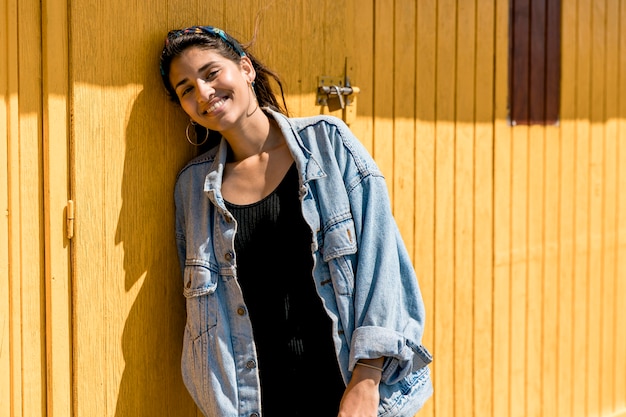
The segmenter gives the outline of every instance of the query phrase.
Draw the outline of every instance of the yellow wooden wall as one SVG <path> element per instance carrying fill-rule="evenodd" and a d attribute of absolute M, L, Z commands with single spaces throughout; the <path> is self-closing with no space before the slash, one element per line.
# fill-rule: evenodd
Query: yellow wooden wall
<path fill-rule="evenodd" d="M 562 2 L 561 122 L 555 127 L 507 125 L 508 0 L 251 0 L 196 2 L 177 0 L 124 1 L 0 0 L 0 96 L 0 129 L 7 139 L 0 149 L 0 201 L 4 214 L 0 223 L 0 417 L 33 416 L 198 416 L 182 384 L 178 369 L 184 312 L 174 245 L 171 192 L 176 171 L 195 151 L 184 141 L 185 116 L 162 95 L 157 57 L 168 28 L 211 23 L 249 41 L 258 11 L 262 16 L 255 53 L 284 77 L 291 111 L 297 116 L 327 112 L 314 103 L 318 75 L 343 76 L 345 61 L 353 84 L 361 89 L 352 128 L 386 173 L 397 218 L 419 275 L 428 311 L 425 343 L 436 357 L 433 363 L 435 394 L 418 416 L 567 417 L 626 416 L 626 239 L 626 29 L 626 3 L 619 0 L 575 0 Z M 77 207 L 73 239 L 66 237 L 66 205 L 71 198 Z"/>

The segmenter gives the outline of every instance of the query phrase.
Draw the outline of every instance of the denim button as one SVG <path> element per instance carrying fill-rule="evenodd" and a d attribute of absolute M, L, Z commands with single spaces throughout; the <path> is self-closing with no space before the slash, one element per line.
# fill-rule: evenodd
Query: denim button
<path fill-rule="evenodd" d="M 233 257 L 233 254 L 231 252 L 227 252 L 224 256 L 227 262 L 228 261 L 232 261 Z"/>
<path fill-rule="evenodd" d="M 253 360 L 248 360 L 246 364 L 246 366 L 248 369 L 252 369 L 256 368 L 256 362 Z"/>
<path fill-rule="evenodd" d="M 255 412 L 254 412 L 250 414 L 250 417 L 259 417 L 259 414 Z"/>
<path fill-rule="evenodd" d="M 244 307 L 239 307 L 237 310 L 237 314 L 241 316 L 245 315 L 246 311 Z"/>

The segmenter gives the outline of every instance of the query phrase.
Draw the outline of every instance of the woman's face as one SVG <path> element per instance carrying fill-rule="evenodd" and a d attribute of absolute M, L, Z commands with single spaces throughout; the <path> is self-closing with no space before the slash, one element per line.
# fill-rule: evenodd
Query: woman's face
<path fill-rule="evenodd" d="M 242 57 L 238 64 L 212 50 L 199 47 L 189 47 L 180 55 L 172 60 L 170 69 L 169 78 L 183 109 L 193 121 L 211 130 L 222 131 L 231 128 L 241 120 L 247 113 L 250 107 L 255 105 L 253 93 L 249 84 L 254 80 L 255 72 L 248 57 Z"/>

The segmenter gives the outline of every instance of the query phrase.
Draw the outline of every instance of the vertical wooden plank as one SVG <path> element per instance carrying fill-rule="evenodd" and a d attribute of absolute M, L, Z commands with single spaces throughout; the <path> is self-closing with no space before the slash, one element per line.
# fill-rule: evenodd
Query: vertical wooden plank
<path fill-rule="evenodd" d="M 549 127 L 545 129 L 545 189 L 543 210 L 544 216 L 543 249 L 542 306 L 542 344 L 540 353 L 542 374 L 541 389 L 541 415 L 558 417 L 558 356 L 559 306 L 560 300 L 558 284 L 559 263 L 559 221 L 562 205 L 559 195 L 559 184 L 567 179 L 560 176 L 561 156 L 559 128 Z M 557 124 L 559 115 L 561 72 L 561 6 L 560 1 L 550 1 L 545 3 L 546 23 L 546 85 L 545 92 L 546 108 L 545 121 L 550 124 Z"/>
<path fill-rule="evenodd" d="M 19 212 L 12 214 L 11 209 L 12 163 L 14 159 L 13 148 L 17 142 L 18 137 L 17 120 L 18 113 L 17 104 L 17 76 L 18 72 L 17 59 L 17 0 L 1 0 L 0 6 L 2 21 L 0 28 L 0 43 L 5 46 L 0 51 L 1 56 L 0 73 L 0 130 L 4 135 L 4 140 L 0 149 L 0 165 L 2 169 L 2 179 L 0 183 L 0 202 L 2 210 L 2 220 L 0 224 L 0 276 L 7 278 L 0 280 L 0 415 L 9 417 L 12 410 L 17 413 L 21 413 L 21 403 L 12 404 L 21 397 L 21 385 L 16 383 L 14 388 L 10 381 L 20 379 L 20 367 L 12 364 L 18 364 L 21 359 L 14 337 L 19 338 L 19 330 L 20 316 L 11 317 L 15 313 L 20 313 L 13 304 L 14 291 L 19 285 L 18 276 L 14 273 L 20 270 L 10 263 L 13 252 L 11 248 L 13 223 L 12 217 L 19 216 Z"/>
<path fill-rule="evenodd" d="M 511 296 L 510 300 L 511 318 L 511 381 L 510 389 L 511 401 L 511 416 L 525 417 L 527 411 L 526 406 L 527 391 L 528 387 L 526 383 L 529 356 L 527 351 L 528 333 L 528 253 L 528 229 L 529 145 L 529 126 L 516 126 L 512 131 L 512 144 L 511 153 L 512 157 L 511 198 L 511 251 L 512 255 L 511 274 Z"/>
<path fill-rule="evenodd" d="M 574 320 L 573 337 L 572 371 L 574 375 L 584 377 L 588 382 L 589 374 L 589 318 L 588 299 L 589 220 L 589 210 L 590 204 L 589 195 L 590 185 L 589 181 L 590 145 L 589 141 L 590 91 L 591 76 L 590 72 L 591 52 L 590 40 L 591 36 L 591 0 L 579 0 L 577 6 L 577 20 L 578 24 L 576 36 L 578 55 L 575 63 L 577 70 L 576 89 L 576 127 L 574 187 L 574 236 L 575 240 L 574 253 L 574 307 L 572 320 Z M 583 384 L 572 381 L 573 389 L 573 396 L 572 417 L 581 417 L 586 416 L 589 410 L 588 391 L 588 383 Z"/>
<path fill-rule="evenodd" d="M 510 412 L 512 417 L 525 416 L 527 412 L 527 370 L 529 357 L 527 347 L 529 328 L 528 315 L 528 261 L 529 257 L 528 246 L 528 214 L 529 166 L 529 129 L 525 126 L 519 126 L 512 129 L 511 166 L 511 216 L 510 231 L 511 235 L 510 306 L 511 321 L 510 340 Z M 529 106 L 526 81 L 529 81 L 530 43 L 528 38 L 530 13 L 530 0 L 519 0 L 513 2 L 511 6 L 514 10 L 511 25 L 512 40 L 511 51 L 512 80 L 521 81 L 521 85 L 514 82 L 509 92 L 511 99 L 510 117 L 513 124 L 520 120 L 528 120 Z"/>
<path fill-rule="evenodd" d="M 587 292 L 589 323 L 587 339 L 588 348 L 587 385 L 588 406 L 587 413 L 591 415 L 600 415 L 602 411 L 600 407 L 601 357 L 602 302 L 601 293 L 605 278 L 602 266 L 602 256 L 604 249 L 603 221 L 603 210 L 605 194 L 605 165 L 604 144 L 607 139 L 604 132 L 606 83 L 605 75 L 606 55 L 606 15 L 605 0 L 596 0 L 591 3 L 590 17 L 591 31 L 589 40 L 591 48 L 589 57 L 591 65 L 590 72 L 590 124 L 588 134 L 589 152 L 589 213 L 588 222 L 589 232 Z"/>
<path fill-rule="evenodd" d="M 107 398 L 111 396 L 108 372 L 116 366 L 113 347 L 117 348 L 120 344 L 105 339 L 108 328 L 106 321 L 110 319 L 106 302 L 107 286 L 105 261 L 106 229 L 103 210 L 106 205 L 106 198 L 103 194 L 106 172 L 111 169 L 106 165 L 104 149 L 107 141 L 114 140 L 108 128 L 107 140 L 99 136 L 93 136 L 89 145 L 77 139 L 73 148 L 76 159 L 74 166 L 76 212 L 74 244 L 75 276 L 73 283 L 75 334 L 74 367 L 75 383 L 75 412 L 79 415 L 110 415 L 114 412 L 107 407 Z M 74 60 L 73 77 L 74 86 L 73 107 L 75 118 L 73 122 L 74 137 L 79 139 L 84 132 L 99 132 L 99 120 L 86 110 L 95 107 L 106 108 L 112 104 L 104 102 L 96 87 L 88 84 L 78 84 L 87 68 L 79 58 L 85 56 L 89 50 L 98 51 L 95 38 L 72 36 L 70 54 Z M 85 17 L 86 10 L 92 7 L 85 2 L 79 7 L 75 4 L 70 11 L 72 18 L 70 33 L 79 33 L 86 29 L 82 25 L 90 20 Z M 114 61 L 107 64 L 105 79 L 110 80 L 110 68 Z M 99 280 L 77 279 L 82 276 L 89 276 L 90 272 Z M 107 167 L 107 169 L 92 170 L 91 175 L 80 175 L 79 173 L 91 172 L 93 167 Z M 90 31 L 101 34 L 100 28 L 92 27 Z M 99 239 L 89 239 L 90 235 L 99 237 Z M 89 268 L 85 261 L 91 257 Z M 111 346 L 111 351 L 106 351 L 106 345 Z M 109 116 L 115 113 L 108 111 Z"/>
<path fill-rule="evenodd" d="M 562 9 L 561 0 L 549 0 L 546 5 L 546 52 L 547 56 L 546 65 L 546 76 L 545 95 L 546 111 L 545 118 L 546 124 L 551 125 L 558 126 L 560 118 L 560 102 L 561 74 L 562 64 L 561 60 L 562 40 Z"/>
<path fill-rule="evenodd" d="M 561 119 L 559 136 L 561 160 L 559 197 L 561 202 L 558 221 L 559 235 L 558 265 L 559 269 L 558 282 L 559 299 L 558 306 L 558 348 L 557 360 L 558 378 L 557 417 L 573 417 L 573 405 L 575 400 L 573 392 L 574 386 L 574 349 L 573 332 L 574 294 L 573 290 L 574 278 L 575 240 L 574 230 L 575 210 L 575 169 L 576 147 L 576 95 L 577 75 L 576 66 L 578 50 L 574 41 L 563 46 L 562 53 Z M 577 27 L 577 6 L 575 2 L 563 2 L 562 14 L 563 39 L 576 39 Z"/>
<path fill-rule="evenodd" d="M 438 326 L 439 320 L 435 312 L 435 248 L 436 244 L 435 229 L 435 160 L 436 138 L 435 128 L 436 110 L 436 53 L 437 49 L 436 20 L 437 0 L 422 0 L 417 2 L 416 77 L 416 178 L 416 214 L 415 233 L 416 237 L 415 252 L 415 266 L 418 273 L 427 316 L 423 343 L 434 352 L 435 359 L 431 367 L 433 382 L 438 388 L 437 380 L 439 357 L 435 342 L 437 329 L 446 330 Z M 420 415 L 431 417 L 435 415 L 435 404 L 440 392 L 435 388 L 432 400 L 428 401 Z"/>
<path fill-rule="evenodd" d="M 345 69 L 347 54 L 344 17 L 345 15 L 346 0 L 324 0 L 324 6 L 321 11 L 322 15 L 323 40 L 325 47 L 320 50 L 323 61 L 326 66 L 326 74 L 335 76 L 339 76 L 343 78 Z M 336 112 L 337 117 L 342 118 L 342 110 Z M 322 2 L 312 2 L 317 5 Z"/>
<path fill-rule="evenodd" d="M 584 375 L 588 377 L 589 318 L 588 303 L 588 284 L 589 204 L 589 134 L 588 123 L 579 117 L 577 123 L 575 148 L 576 152 L 575 163 L 575 193 L 574 197 L 575 213 L 574 234 L 575 238 L 574 279 L 574 309 L 572 318 L 575 322 L 574 329 L 574 340 L 572 360 L 573 371 L 575 375 Z M 579 384 L 572 382 L 574 394 L 573 398 L 574 402 L 573 408 L 574 416 L 585 416 L 587 412 L 588 396 L 586 384 Z"/>
<path fill-rule="evenodd" d="M 511 23 L 510 36 L 510 88 L 509 92 L 510 106 L 510 118 L 513 124 L 521 123 L 526 124 L 529 119 L 529 93 L 528 95 L 530 76 L 529 77 L 531 57 L 530 50 L 530 22 L 531 0 L 518 0 L 510 2 L 512 11 L 510 16 L 507 20 Z"/>
<path fill-rule="evenodd" d="M 81 383 L 74 383 L 75 411 L 76 415 L 111 415 L 105 405 L 108 385 L 105 376 L 106 370 L 114 366 L 104 352 L 106 325 L 106 306 L 102 304 L 106 294 L 104 237 L 106 230 L 104 226 L 102 208 L 106 206 L 104 196 L 94 190 L 103 190 L 106 169 L 94 170 L 88 175 L 75 175 L 92 171 L 91 167 L 106 167 L 103 149 L 106 140 L 99 136 L 93 141 L 93 135 L 89 145 L 76 139 L 73 151 L 76 158 L 74 166 L 74 196 L 76 203 L 74 247 L 74 275 L 73 284 L 75 345 L 74 350 L 74 380 Z M 73 109 L 75 116 L 72 127 L 74 137 L 87 132 L 99 132 L 99 120 L 86 110 L 93 107 L 104 108 L 105 104 L 95 88 L 76 83 L 82 76 L 80 62 L 77 58 L 83 56 L 89 51 L 98 49 L 88 41 L 86 37 L 72 37 L 70 47 L 72 56 L 76 59 L 74 71 Z M 72 33 L 80 33 L 79 29 L 86 18 L 80 11 L 87 9 L 84 2 L 78 10 L 70 9 Z M 79 276 L 98 276 L 98 280 L 78 279 Z M 98 239 L 89 239 L 89 235 L 101 237 Z M 78 43 L 80 39 L 87 40 L 86 44 Z M 91 259 L 88 267 L 85 259 Z M 107 140 L 112 139 L 109 133 Z M 113 346 L 120 346 L 117 342 Z"/>
<path fill-rule="evenodd" d="M 493 416 L 493 407 L 492 394 L 494 389 L 493 378 L 494 363 L 493 350 L 494 343 L 493 332 L 494 259 L 493 255 L 494 191 L 494 89 L 496 76 L 493 58 L 495 51 L 495 3 L 491 0 L 478 0 L 476 15 L 476 101 L 475 149 L 474 166 L 475 171 L 474 202 L 475 220 L 474 235 L 474 295 L 473 299 L 474 321 L 474 357 L 473 366 L 474 416 Z"/>
<path fill-rule="evenodd" d="M 11 308 L 10 317 L 17 320 L 12 326 L 11 333 L 13 353 L 11 360 L 13 370 L 12 385 L 15 389 L 11 411 L 23 415 L 41 415 L 45 413 L 46 362 L 45 357 L 44 276 L 42 176 L 41 93 L 41 35 L 41 6 L 39 1 L 20 1 L 15 4 L 16 10 L 14 24 L 10 31 L 15 42 L 10 46 L 16 49 L 11 53 L 17 62 L 11 81 L 16 87 L 16 100 L 12 102 L 14 115 L 12 119 L 9 162 L 10 176 L 9 229 L 11 273 Z"/>
<path fill-rule="evenodd" d="M 356 119 L 350 126 L 351 129 L 371 154 L 373 150 L 373 96 L 374 74 L 374 63 L 372 58 L 374 50 L 374 0 L 346 0 L 345 31 L 348 56 L 348 75 L 351 79 L 352 85 L 360 88 L 360 92 L 357 96 Z"/>
<path fill-rule="evenodd" d="M 416 54 L 415 43 L 416 6 L 414 0 L 395 0 L 394 13 L 394 67 L 393 102 L 394 111 L 393 126 L 394 135 L 393 148 L 393 198 L 394 214 L 408 251 L 414 261 L 413 255 L 415 244 L 415 197 L 416 193 L 415 180 L 415 101 L 415 72 Z"/>
<path fill-rule="evenodd" d="M 615 387 L 615 377 L 616 369 L 614 364 L 618 362 L 617 356 L 626 354 L 616 350 L 616 319 L 620 314 L 620 310 L 616 302 L 617 293 L 616 272 L 617 236 L 617 209 L 616 196 L 620 194 L 617 185 L 617 132 L 615 120 L 606 120 L 605 125 L 605 139 L 602 151 L 604 155 L 604 174 L 602 214 L 602 249 L 600 263 L 600 269 L 602 273 L 602 282 L 598 291 L 600 324 L 598 346 L 600 351 L 599 364 L 598 402 L 600 411 L 614 409 L 616 396 Z M 611 87 L 607 92 L 616 90 Z M 607 100 L 608 105 L 612 100 Z"/>
<path fill-rule="evenodd" d="M 43 9 L 42 45 L 43 69 L 43 118 L 44 190 L 45 266 L 46 312 L 47 399 L 47 417 L 63 417 L 72 415 L 71 397 L 72 389 L 71 382 L 72 368 L 71 363 L 72 351 L 71 328 L 71 296 L 70 243 L 66 236 L 66 206 L 70 198 L 69 189 L 69 95 L 68 82 L 69 75 L 67 2 L 58 0 L 49 0 L 42 3 Z"/>
<path fill-rule="evenodd" d="M 616 314 L 615 333 L 615 348 L 618 353 L 614 364 L 615 370 L 614 378 L 615 396 L 615 410 L 626 410 L 626 315 L 622 314 L 621 310 L 626 303 L 626 253 L 626 79 L 620 75 L 616 88 L 617 92 L 617 104 L 616 109 L 618 117 L 617 132 L 617 174 L 618 192 L 616 196 L 617 212 L 616 226 L 617 236 L 616 244 L 617 248 L 616 259 L 616 304 L 620 309 L 620 313 Z M 619 17 L 619 28 L 618 40 L 620 47 L 620 52 L 617 56 L 617 68 L 620 74 L 624 74 L 626 70 L 626 30 L 622 30 L 626 25 L 626 2 L 620 1 L 617 13 Z"/>
<path fill-rule="evenodd" d="M 546 85 L 547 59 L 546 53 L 547 48 L 548 36 L 546 28 L 547 18 L 547 9 L 546 2 L 549 0 L 531 0 L 528 10 L 529 20 L 528 24 L 529 58 L 526 64 L 528 68 L 528 83 L 527 87 L 528 101 L 528 122 L 534 124 L 543 124 L 546 119 Z M 514 1 L 517 4 L 519 0 Z"/>
<path fill-rule="evenodd" d="M 393 89 L 389 87 L 393 85 L 393 50 L 390 46 L 394 44 L 393 30 L 394 8 L 393 0 L 375 1 L 374 24 L 374 30 L 376 35 L 374 41 L 374 54 L 372 58 L 374 63 L 374 86 L 373 105 L 374 123 L 373 156 L 385 176 L 389 189 L 391 200 L 394 201 L 393 176 L 393 151 L 394 147 L 393 120 Z"/>
<path fill-rule="evenodd" d="M 16 85 L 12 82 L 16 76 L 17 71 L 15 67 L 17 50 L 14 39 L 17 18 L 16 13 L 15 0 L 0 0 L 0 15 L 3 21 L 0 25 L 0 43 L 5 46 L 0 52 L 0 132 L 3 132 L 3 142 L 0 148 L 0 200 L 0 208 L 2 212 L 2 218 L 0 222 L 0 276 L 5 278 L 0 280 L 0 417 L 10 417 L 12 411 L 11 407 L 14 391 L 11 386 L 13 354 L 12 331 L 11 323 L 19 323 L 19 317 L 11 318 L 12 311 L 11 302 L 12 293 L 10 261 L 11 251 L 9 205 L 11 185 L 9 160 L 11 159 L 10 148 L 15 129 L 11 129 L 12 120 L 17 113 L 15 107 Z"/>
<path fill-rule="evenodd" d="M 301 8 L 295 16 L 291 11 L 291 18 L 299 22 L 300 31 L 296 35 L 300 43 L 298 60 L 301 68 L 297 69 L 284 60 L 280 67 L 296 72 L 298 85 L 290 85 L 288 89 L 298 95 L 299 102 L 294 109 L 296 115 L 315 114 L 320 114 L 326 111 L 323 106 L 317 106 L 315 93 L 318 86 L 318 77 L 323 76 L 339 75 L 326 72 L 331 70 L 326 65 L 323 56 L 324 40 L 320 22 L 323 22 L 323 7 L 307 1 L 303 3 Z M 280 25 L 270 24 L 268 19 L 267 26 L 272 26 L 274 31 L 274 43 L 280 43 L 282 29 Z M 285 80 L 292 84 L 297 79 L 289 78 L 287 74 Z M 294 8 L 285 4 L 280 9 Z M 287 55 L 283 54 L 283 59 L 288 59 Z M 284 10 L 279 13 L 285 14 L 288 10 Z M 279 10 L 274 10 L 274 17 Z"/>
<path fill-rule="evenodd" d="M 510 169 L 512 141 L 510 134 L 503 126 L 499 126 L 494 135 L 497 139 L 495 145 L 494 170 L 495 174 L 494 181 L 494 313 L 493 349 L 494 353 L 493 364 L 494 381 L 493 402 L 493 416 L 511 416 L 511 410 L 511 335 L 512 327 L 511 318 L 512 314 L 510 305 L 512 288 L 511 283 L 511 262 L 512 256 L 510 248 L 511 242 L 511 190 L 510 181 L 512 173 Z"/>
<path fill-rule="evenodd" d="M 526 370 L 525 384 L 526 388 L 526 417 L 541 417 L 544 404 L 548 399 L 543 396 L 543 382 L 544 370 L 542 361 L 543 345 L 543 336 L 542 332 L 544 324 L 542 307 L 543 303 L 544 264 L 545 258 L 544 231 L 546 226 L 544 209 L 545 203 L 545 167 L 546 149 L 545 127 L 534 125 L 529 127 L 528 150 L 528 187 L 526 191 L 528 195 L 527 252 L 527 313 Z"/>
<path fill-rule="evenodd" d="M 558 377 L 559 349 L 559 308 L 561 302 L 568 303 L 567 292 L 563 298 L 559 292 L 559 220 L 563 212 L 563 203 L 560 198 L 560 184 L 568 179 L 560 175 L 562 165 L 561 140 L 558 127 L 547 127 L 545 135 L 546 142 L 545 151 L 545 196 L 543 210 L 545 217 L 543 247 L 544 257 L 542 293 L 543 297 L 542 312 L 542 349 L 540 353 L 542 360 L 541 367 L 542 373 L 541 396 L 542 400 L 541 415 L 559 417 L 558 403 L 560 394 Z M 548 33 L 547 44 L 546 119 L 550 123 L 555 123 L 559 118 L 558 112 L 560 100 L 559 94 L 561 80 L 555 81 L 555 73 L 560 75 L 560 71 L 553 71 L 551 66 L 556 65 L 561 68 L 561 55 L 553 56 L 557 50 L 561 51 L 560 32 L 558 36 Z M 551 12 L 551 7 L 560 12 L 560 3 L 552 1 L 547 4 L 548 24 L 550 28 L 557 24 L 561 29 L 561 16 Z"/>
<path fill-rule="evenodd" d="M 474 200 L 475 182 L 474 178 L 475 160 L 474 150 L 475 142 L 474 132 L 475 126 L 475 83 L 476 63 L 475 58 L 477 44 L 476 33 L 476 2 L 470 0 L 457 3 L 456 18 L 456 70 L 454 76 L 456 80 L 454 140 L 454 210 L 454 328 L 454 415 L 471 415 L 475 412 L 473 403 L 474 391 L 472 382 L 473 376 L 473 334 L 475 317 L 473 313 L 474 275 L 473 255 L 474 251 Z"/>
<path fill-rule="evenodd" d="M 542 302 L 541 307 L 542 313 L 541 343 L 537 358 L 541 358 L 541 367 L 542 377 L 540 398 L 542 403 L 540 415 L 559 417 L 557 404 L 559 395 L 557 381 L 558 347 L 558 338 L 559 322 L 558 309 L 561 298 L 558 287 L 558 278 L 559 220 L 562 208 L 562 203 L 559 197 L 559 187 L 561 182 L 567 179 L 560 177 L 561 159 L 559 129 L 555 127 L 546 127 L 545 132 L 544 165 L 544 195 L 542 211 L 544 229 L 542 239 L 543 252 L 542 289 Z"/>
<path fill-rule="evenodd" d="M 602 127 L 592 123 L 589 135 L 590 154 L 589 159 L 590 166 L 589 177 L 589 231 L 587 293 L 588 325 L 587 345 L 588 359 L 586 372 L 588 376 L 587 385 L 588 413 L 592 415 L 599 415 L 600 411 L 599 399 L 601 378 L 600 357 L 604 349 L 601 346 L 602 337 L 601 333 L 603 317 L 601 315 L 603 301 L 601 297 L 602 288 L 605 284 L 605 276 L 602 266 L 603 241 L 604 237 L 602 233 L 603 225 L 603 185 L 604 155 L 603 151 L 605 139 Z"/>
<path fill-rule="evenodd" d="M 456 0 L 439 0 L 437 6 L 437 42 L 436 113 L 435 184 L 435 254 L 436 258 L 435 269 L 435 306 L 434 315 L 437 319 L 434 349 L 438 356 L 437 378 L 435 382 L 435 391 L 439 393 L 435 398 L 435 408 L 437 416 L 453 416 L 456 391 L 454 383 L 454 346 L 455 342 L 454 287 L 455 278 L 454 257 L 454 165 L 455 138 L 454 133 L 456 74 Z"/>
<path fill-rule="evenodd" d="M 575 250 L 574 221 L 575 208 L 573 202 L 575 195 L 575 135 L 576 123 L 574 119 L 567 120 L 563 117 L 561 125 L 561 132 L 559 136 L 561 155 L 561 181 L 559 195 L 561 205 L 558 222 L 559 228 L 559 244 L 558 255 L 559 259 L 558 288 L 559 297 L 558 306 L 558 339 L 557 360 L 558 378 L 557 383 L 558 391 L 557 404 L 558 416 L 564 417 L 573 415 L 573 404 L 576 399 L 572 395 L 574 387 L 573 378 L 574 346 L 573 342 L 575 321 L 573 317 L 574 307 L 574 294 L 573 287 Z M 575 107 L 564 100 L 562 108 L 565 116 L 568 107 Z M 568 91 L 563 91 L 563 97 L 569 95 Z"/>
<path fill-rule="evenodd" d="M 602 216 L 603 220 L 602 229 L 603 242 L 602 259 L 603 282 L 601 289 L 601 325 L 599 342 L 601 347 L 600 359 L 600 393 L 599 405 L 602 412 L 609 410 L 617 411 L 616 404 L 618 395 L 615 389 L 615 379 L 616 369 L 615 364 L 619 362 L 618 356 L 626 354 L 626 350 L 620 351 L 616 350 L 618 330 L 616 326 L 617 318 L 620 314 L 620 306 L 616 304 L 618 285 L 616 281 L 616 270 L 618 247 L 618 230 L 617 215 L 619 190 L 618 185 L 618 121 L 616 115 L 618 107 L 619 78 L 619 2 L 607 1 L 605 5 L 606 43 L 604 73 L 606 84 L 604 102 L 604 119 L 605 141 L 603 151 L 605 162 Z"/>
<path fill-rule="evenodd" d="M 509 0 L 498 0 L 496 4 L 495 17 L 495 60 L 494 152 L 494 288 L 493 373 L 493 417 L 506 417 L 511 415 L 510 385 L 511 381 L 510 371 L 511 367 L 511 313 L 510 309 L 511 289 L 511 201 L 512 153 L 512 132 L 508 124 L 508 66 Z"/>

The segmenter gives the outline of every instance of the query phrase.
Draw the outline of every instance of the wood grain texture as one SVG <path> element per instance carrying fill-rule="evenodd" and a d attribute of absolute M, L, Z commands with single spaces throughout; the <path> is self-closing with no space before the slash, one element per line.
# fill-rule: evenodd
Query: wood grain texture
<path fill-rule="evenodd" d="M 2 300 L 9 312 L 8 337 L 2 344 L 2 362 L 9 360 L 9 389 L 1 394 L 3 413 L 19 415 L 41 415 L 46 410 L 46 382 L 44 260 L 43 198 L 42 193 L 43 178 L 42 171 L 42 139 L 41 124 L 42 114 L 41 91 L 41 12 L 39 2 L 32 1 L 4 2 L 6 53 L 7 61 L 3 62 L 6 79 L 5 99 L 7 123 L 5 148 L 7 161 L 5 167 L 7 175 L 2 185 L 7 201 L 4 208 L 8 221 L 7 235 L 8 275 L 1 277 L 8 282 L 8 292 Z"/>
<path fill-rule="evenodd" d="M 494 177 L 494 151 L 495 137 L 493 125 L 494 110 L 495 63 L 492 58 L 495 52 L 495 3 L 489 0 L 477 0 L 476 5 L 476 50 L 475 95 L 474 182 L 472 196 L 474 207 L 474 236 L 472 249 L 474 262 L 473 301 L 473 374 L 474 416 L 492 415 L 493 408 L 492 395 L 494 388 L 493 378 L 494 364 L 493 357 L 494 337 L 493 333 L 494 313 Z"/>
<path fill-rule="evenodd" d="M 511 355 L 511 340 L 509 330 L 512 326 L 511 319 L 511 266 L 512 262 L 511 251 L 512 240 L 511 231 L 511 183 L 513 154 L 512 149 L 513 144 L 512 131 L 508 125 L 508 97 L 506 93 L 508 89 L 508 0 L 496 1 L 495 16 L 495 47 L 494 96 L 494 171 L 499 174 L 494 175 L 493 218 L 493 251 L 494 261 L 493 302 L 493 379 L 492 410 L 493 416 L 511 416 L 510 374 L 513 359 Z"/>
<path fill-rule="evenodd" d="M 455 400 L 454 405 L 455 415 L 474 413 L 474 384 L 456 383 L 456 381 L 469 381 L 473 380 L 474 334 L 475 319 L 474 315 L 475 269 L 474 261 L 475 223 L 475 206 L 474 202 L 475 184 L 475 148 L 476 144 L 474 119 L 476 114 L 476 50 L 477 46 L 476 1 L 457 2 L 456 35 L 456 57 L 454 111 L 454 146 L 452 150 L 454 157 L 454 215 L 453 250 L 454 280 L 454 377 L 455 385 L 454 394 Z"/>
<path fill-rule="evenodd" d="M 435 126 L 436 108 L 433 104 L 436 99 L 436 49 L 437 37 L 436 0 L 425 0 L 417 2 L 416 43 L 416 64 L 415 87 L 416 92 L 415 175 L 416 192 L 415 197 L 415 249 L 414 262 L 423 296 L 426 310 L 426 325 L 423 343 L 434 352 L 438 320 L 434 313 L 436 292 L 435 249 L 436 245 L 435 222 L 435 195 L 436 191 L 435 174 L 436 130 Z M 431 417 L 435 415 L 435 399 L 440 395 L 436 389 L 433 397 L 418 415 Z M 434 384 L 437 384 L 438 361 L 433 361 L 431 368 Z"/>
<path fill-rule="evenodd" d="M 437 374 L 435 381 L 435 403 L 436 413 L 440 415 L 455 415 L 455 397 L 459 387 L 455 385 L 455 359 L 454 352 L 456 327 L 454 310 L 455 284 L 454 254 L 455 242 L 454 220 L 455 216 L 454 206 L 455 156 L 455 122 L 456 50 L 456 2 L 451 0 L 438 1 L 436 34 L 437 38 L 437 54 L 435 63 L 437 72 L 436 85 L 436 119 L 435 124 L 436 134 L 435 159 L 435 255 L 435 299 L 433 312 L 436 322 L 435 338 L 433 348 L 438 357 Z"/>
<path fill-rule="evenodd" d="M 394 13 L 394 37 L 393 42 L 394 60 L 393 64 L 394 70 L 393 105 L 393 147 L 392 151 L 393 165 L 392 174 L 394 215 L 402 233 L 407 249 L 413 260 L 415 237 L 414 233 L 415 223 L 415 198 L 416 194 L 415 181 L 415 108 L 416 98 L 415 93 L 416 45 L 416 5 L 412 0 L 396 1 Z"/>
<path fill-rule="evenodd" d="M 12 319 L 11 297 L 13 277 L 10 273 L 11 245 L 15 243 L 10 235 L 11 225 L 9 213 L 9 205 L 11 190 L 10 177 L 11 171 L 10 158 L 10 145 L 15 137 L 16 131 L 13 121 L 19 116 L 14 104 L 17 94 L 15 85 L 17 48 L 9 39 L 15 40 L 14 33 L 16 24 L 15 2 L 11 0 L 0 0 L 0 7 L 4 23 L 0 28 L 0 43 L 7 46 L 1 50 L 0 79 L 0 131 L 3 135 L 3 144 L 0 148 L 0 201 L 2 212 L 0 223 L 0 277 L 7 277 L 0 280 L 0 417 L 10 417 L 11 407 L 15 392 L 11 387 L 11 380 L 13 375 L 12 364 L 19 363 L 16 356 L 12 354 L 12 334 L 11 323 L 19 322 L 19 316 Z"/>
<path fill-rule="evenodd" d="M 42 37 L 43 81 L 42 89 L 43 103 L 43 162 L 44 232 L 46 345 L 47 372 L 46 379 L 46 417 L 72 416 L 72 317 L 70 241 L 67 236 L 67 203 L 72 197 L 70 193 L 70 147 L 69 78 L 68 21 L 66 2 L 46 2 L 43 11 Z"/>
<path fill-rule="evenodd" d="M 2 167 L 0 203 L 8 213 L 0 225 L 0 273 L 10 278 L 0 283 L 0 415 L 101 416 L 200 416 L 182 384 L 179 366 L 185 305 L 180 292 L 180 271 L 172 238 L 173 218 L 172 188 L 177 170 L 197 152 L 183 138 L 188 117 L 163 95 L 157 60 L 167 30 L 197 24 L 220 26 L 245 43 L 253 39 L 257 17 L 260 23 L 251 51 L 283 77 L 289 108 L 296 117 L 329 112 L 315 102 L 318 76 L 344 76 L 346 58 L 351 81 L 361 89 L 352 130 L 372 154 L 386 176 L 397 220 L 414 262 L 426 306 L 425 346 L 434 354 L 432 369 L 435 393 L 418 416 L 564 417 L 621 416 L 626 410 L 626 317 L 620 309 L 626 301 L 626 84 L 622 75 L 626 66 L 626 5 L 617 0 L 562 2 L 561 76 L 559 125 L 551 126 L 511 126 L 508 117 L 509 0 L 321 1 L 258 0 L 194 2 L 159 0 L 133 4 L 84 0 L 70 4 L 2 0 L 3 22 L 0 39 L 6 46 L 0 70 L 0 126 L 7 139 L 0 153 Z M 76 201 L 76 233 L 71 243 L 64 238 L 64 207 L 69 197 Z"/>

